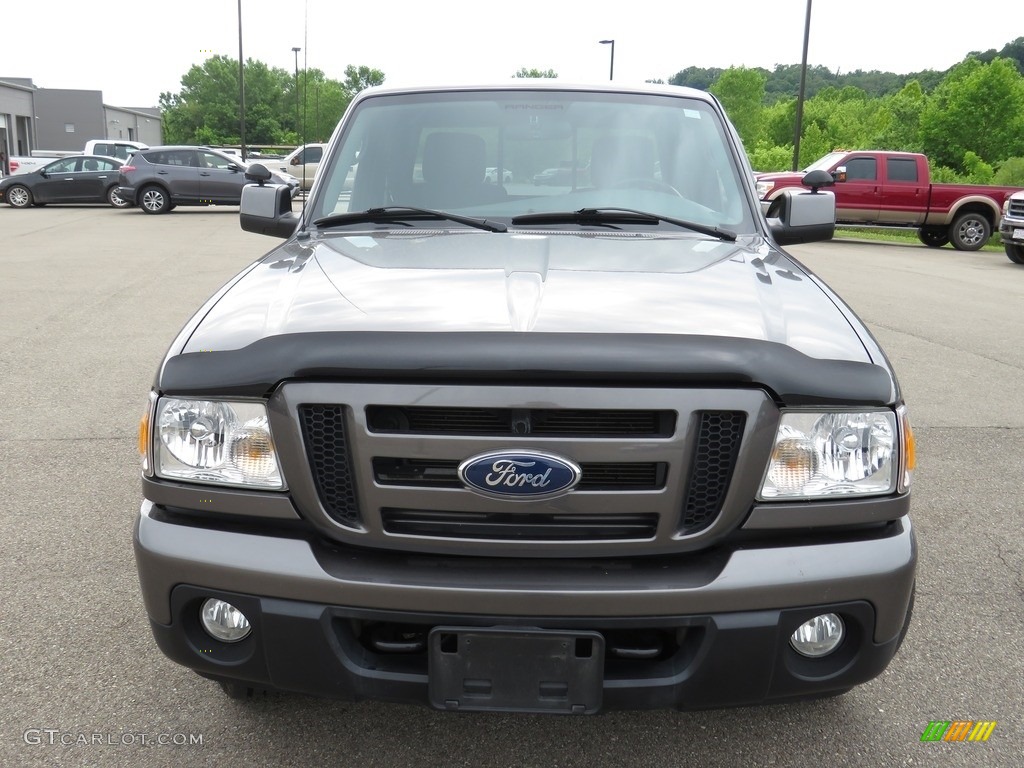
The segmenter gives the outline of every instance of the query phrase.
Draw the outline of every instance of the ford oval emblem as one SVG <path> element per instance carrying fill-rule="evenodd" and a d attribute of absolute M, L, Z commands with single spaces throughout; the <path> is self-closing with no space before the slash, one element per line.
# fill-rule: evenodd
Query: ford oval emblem
<path fill-rule="evenodd" d="M 527 501 L 552 498 L 569 493 L 578 483 L 581 477 L 581 468 L 573 462 L 554 455 L 536 451 L 497 451 L 471 457 L 460 464 L 458 471 L 460 479 L 468 489 L 484 496 L 506 500 Z"/>

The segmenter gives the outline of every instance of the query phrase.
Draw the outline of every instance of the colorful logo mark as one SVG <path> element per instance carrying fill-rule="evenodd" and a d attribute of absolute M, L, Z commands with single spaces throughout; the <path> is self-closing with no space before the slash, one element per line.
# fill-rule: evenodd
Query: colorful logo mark
<path fill-rule="evenodd" d="M 954 741 L 987 741 L 991 735 L 997 723 L 996 721 L 930 721 L 921 736 L 921 742 Z"/>

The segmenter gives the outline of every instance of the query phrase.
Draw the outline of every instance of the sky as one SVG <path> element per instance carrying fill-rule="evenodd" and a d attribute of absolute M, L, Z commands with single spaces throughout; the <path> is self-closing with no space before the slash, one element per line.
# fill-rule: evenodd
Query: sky
<path fill-rule="evenodd" d="M 608 80 L 612 48 L 599 40 L 614 39 L 614 80 L 625 83 L 668 78 L 686 67 L 772 67 L 801 62 L 808 0 L 515 0 L 502 4 L 476 0 L 362 0 L 240 0 L 243 55 L 292 72 L 298 46 L 298 67 L 320 68 L 330 78 L 341 80 L 347 64 L 383 70 L 388 85 L 507 81 L 520 68 L 554 69 L 562 80 L 587 83 Z M 138 0 L 125 6 L 91 0 L 35 0 L 8 8 L 0 25 L 0 77 L 30 78 L 38 87 L 100 90 L 108 106 L 156 107 L 161 91 L 179 92 L 182 76 L 193 66 L 218 53 L 237 59 L 239 46 L 239 0 Z M 941 0 L 813 0 L 807 62 L 841 72 L 875 69 L 903 74 L 928 69 L 945 70 L 973 51 L 997 50 L 1024 33 L 1024 4 L 1010 0 L 973 0 L 966 6 Z"/>

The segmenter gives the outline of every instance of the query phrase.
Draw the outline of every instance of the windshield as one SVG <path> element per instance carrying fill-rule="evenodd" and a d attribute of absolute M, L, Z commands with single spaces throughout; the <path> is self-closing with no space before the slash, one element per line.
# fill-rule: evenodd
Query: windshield
<path fill-rule="evenodd" d="M 815 170 L 821 170 L 830 171 L 835 163 L 845 156 L 846 152 L 832 152 L 816 161 L 803 170 L 803 174 Z"/>
<path fill-rule="evenodd" d="M 753 217 L 722 121 L 711 106 L 699 100 L 669 95 L 536 90 L 480 91 L 442 93 L 384 94 L 364 100 L 350 117 L 327 167 L 320 170 L 319 192 L 311 204 L 313 221 L 348 212 L 396 206 L 425 208 L 502 221 L 529 214 L 607 208 L 630 209 L 743 233 L 754 231 Z M 626 222 L 622 228 L 639 228 L 640 224 Z"/>

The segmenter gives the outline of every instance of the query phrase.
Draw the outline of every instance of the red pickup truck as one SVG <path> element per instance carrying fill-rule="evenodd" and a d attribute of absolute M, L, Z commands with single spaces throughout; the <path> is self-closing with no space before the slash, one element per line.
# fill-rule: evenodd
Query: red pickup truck
<path fill-rule="evenodd" d="M 835 180 L 836 223 L 890 227 L 914 227 L 924 245 L 938 248 L 950 242 L 958 250 L 971 251 L 980 249 L 989 239 L 999 221 L 1004 200 L 1020 188 L 991 186 L 931 183 L 927 157 L 917 153 L 882 151 L 835 151 L 818 160 L 802 172 L 755 173 L 758 196 L 764 211 L 770 215 L 772 203 L 786 187 L 798 187 L 805 172 L 819 169 L 829 172 Z"/>

